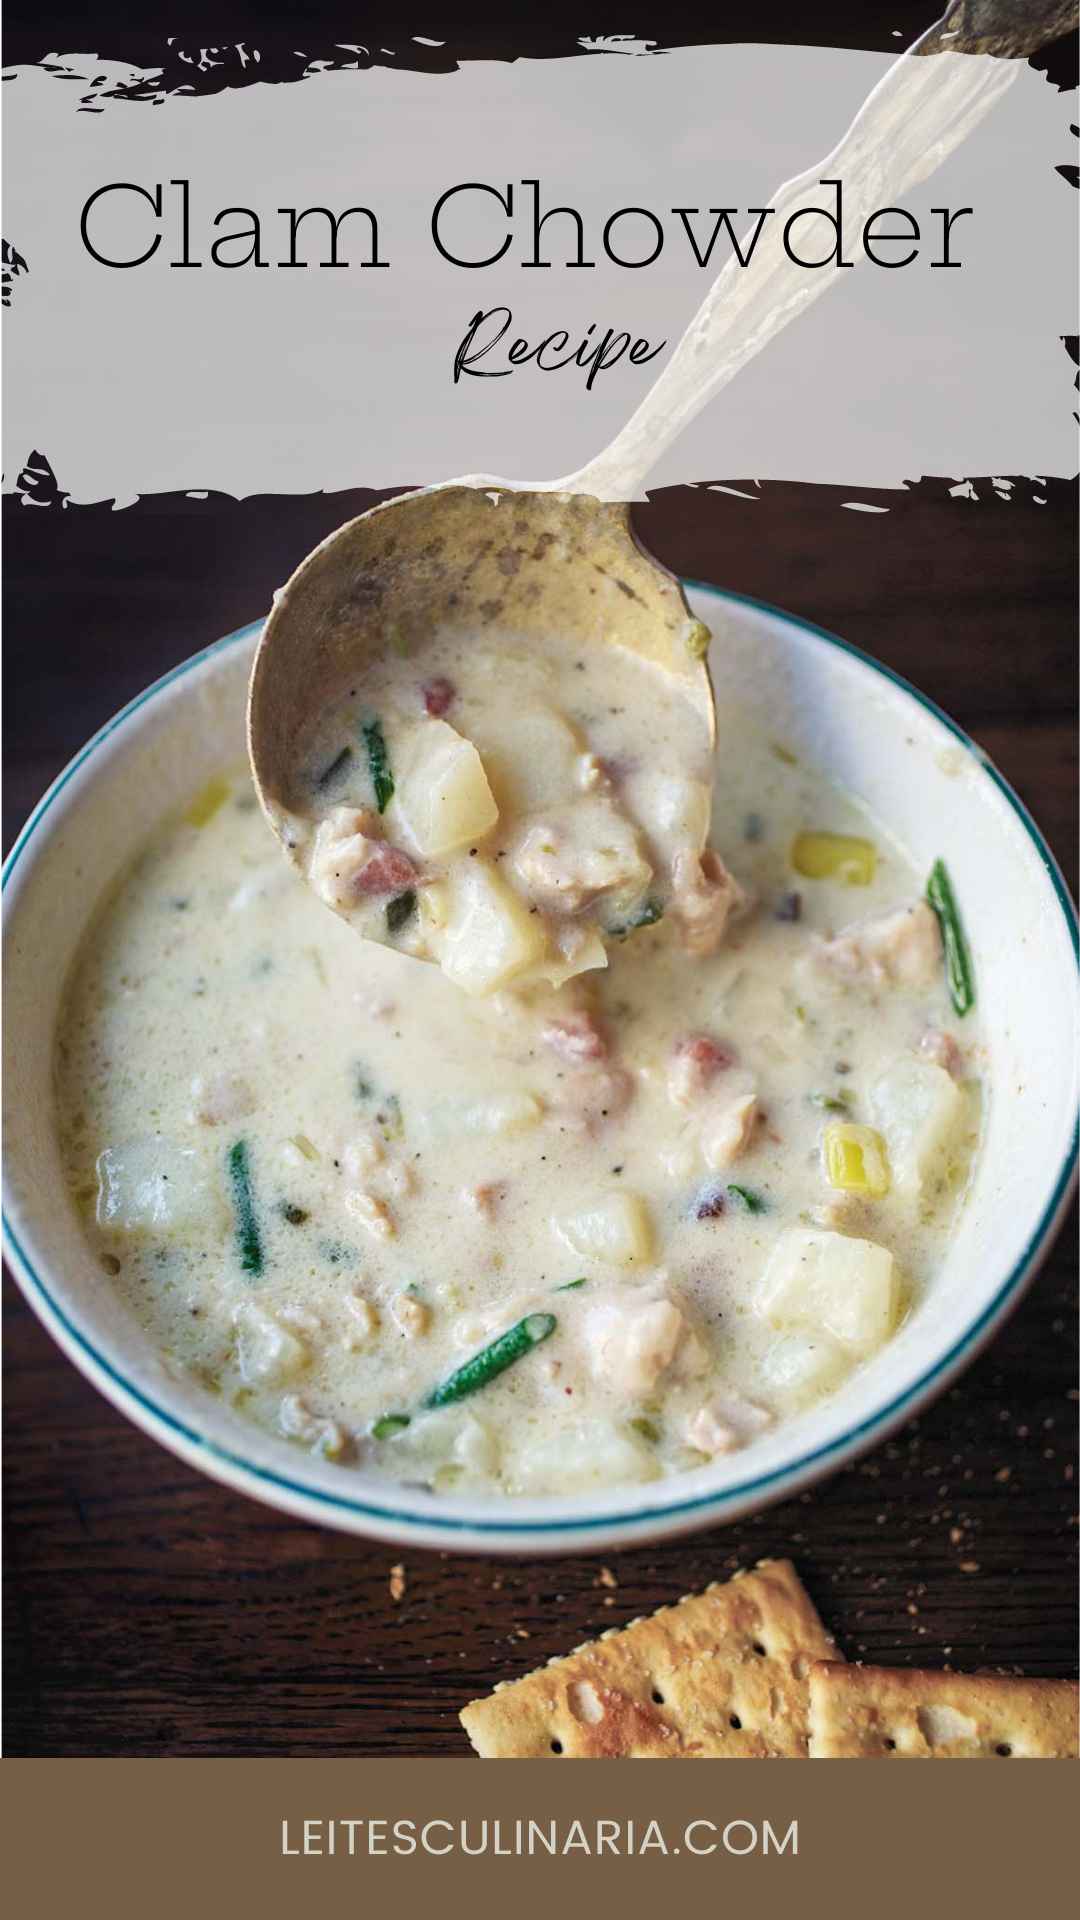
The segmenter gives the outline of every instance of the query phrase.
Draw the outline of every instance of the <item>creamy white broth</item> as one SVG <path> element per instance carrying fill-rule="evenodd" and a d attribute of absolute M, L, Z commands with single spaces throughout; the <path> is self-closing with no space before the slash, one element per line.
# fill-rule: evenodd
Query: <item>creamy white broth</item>
<path fill-rule="evenodd" d="M 951 1013 L 932 921 L 918 983 L 896 966 L 924 881 L 854 803 L 739 723 L 719 772 L 714 807 L 724 857 L 754 901 L 711 956 L 688 955 L 672 918 L 611 948 L 611 965 L 555 991 L 467 998 L 434 967 L 363 941 L 324 908 L 275 850 L 242 772 L 218 783 L 188 816 L 157 837 L 96 919 L 70 985 L 57 1056 L 59 1109 L 71 1186 L 111 1282 L 171 1359 L 265 1427 L 350 1464 L 445 1490 L 554 1493 L 679 1473 L 741 1446 L 838 1385 L 869 1358 L 929 1286 L 962 1194 L 978 1128 L 978 1033 Z M 425 1413 L 423 1399 L 495 1339 L 532 1314 L 555 1316 L 548 1336 L 467 1399 Z M 871 1125 L 884 1145 L 890 1191 L 862 1198 L 829 1185 L 822 1153 L 826 1128 Z M 809 828 L 853 836 L 877 849 L 870 885 L 808 879 L 791 870 L 791 846 Z M 251 1271 L 234 1161 L 241 1142 L 261 1270 Z M 866 920 L 872 931 L 834 942 L 837 931 Z"/>

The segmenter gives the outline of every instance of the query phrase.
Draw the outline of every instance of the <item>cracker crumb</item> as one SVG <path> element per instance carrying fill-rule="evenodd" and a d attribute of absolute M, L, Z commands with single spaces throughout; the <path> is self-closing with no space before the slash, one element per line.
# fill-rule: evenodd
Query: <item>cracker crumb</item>
<path fill-rule="evenodd" d="M 395 1603 L 400 1602 L 404 1596 L 407 1584 L 405 1569 L 402 1563 L 397 1563 L 390 1569 L 389 1584 L 389 1590 L 391 1598 Z"/>
<path fill-rule="evenodd" d="M 995 1475 L 995 1481 L 999 1483 L 1005 1483 L 1010 1480 L 1012 1470 L 1007 1465 L 998 1470 Z"/>
<path fill-rule="evenodd" d="M 618 1585 L 617 1578 L 609 1567 L 603 1566 L 593 1582 L 594 1586 L 615 1590 Z"/>
<path fill-rule="evenodd" d="M 960 1571 L 969 1574 L 977 1573 L 980 1569 L 980 1563 L 974 1560 L 966 1560 L 960 1563 Z"/>

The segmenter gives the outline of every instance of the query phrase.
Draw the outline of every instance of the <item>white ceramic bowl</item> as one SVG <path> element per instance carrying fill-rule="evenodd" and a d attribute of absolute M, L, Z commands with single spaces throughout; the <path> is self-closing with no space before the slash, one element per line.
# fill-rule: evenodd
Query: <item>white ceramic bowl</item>
<path fill-rule="evenodd" d="M 1076 927 L 1066 890 L 1038 830 L 1002 778 L 939 711 L 896 678 L 842 641 L 765 606 L 695 585 L 690 600 L 717 637 L 712 664 L 721 712 L 729 701 L 766 716 L 770 730 L 859 794 L 926 871 L 943 855 L 957 886 L 973 950 L 980 1009 L 992 1061 L 986 1132 L 970 1199 L 929 1297 L 886 1349 L 832 1397 L 739 1453 L 679 1479 L 568 1498 L 500 1503 L 433 1496 L 319 1461 L 252 1427 L 197 1386 L 173 1377 L 121 1306 L 82 1237 L 62 1179 L 53 1114 L 51 1055 L 59 999 L 81 932 L 103 891 L 161 819 L 190 797 L 219 765 L 242 756 L 245 685 L 258 627 L 243 629 L 172 671 L 107 724 L 52 785 L 15 844 L 5 872 L 6 1239 L 10 1264 L 35 1311 L 74 1363 L 123 1412 L 182 1459 L 231 1486 L 301 1517 L 401 1544 L 484 1552 L 563 1553 L 638 1544 L 728 1520 L 795 1492 L 874 1444 L 943 1389 L 995 1331 L 1029 1282 L 1063 1212 L 1075 1174 L 1077 1083 Z"/>

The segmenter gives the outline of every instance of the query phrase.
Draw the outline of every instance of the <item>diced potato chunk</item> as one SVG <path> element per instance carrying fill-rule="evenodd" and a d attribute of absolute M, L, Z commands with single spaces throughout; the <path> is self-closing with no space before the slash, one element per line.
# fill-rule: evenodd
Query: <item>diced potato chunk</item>
<path fill-rule="evenodd" d="M 887 1141 L 895 1186 L 899 1191 L 915 1196 L 925 1188 L 933 1188 L 949 1178 L 959 1150 L 959 1134 L 964 1111 L 963 1094 L 950 1074 L 931 1060 L 913 1055 L 898 1059 L 877 1082 L 871 1093 L 871 1109 Z"/>
<path fill-rule="evenodd" d="M 306 1345 L 295 1333 L 252 1302 L 245 1302 L 237 1310 L 234 1321 L 237 1339 L 237 1360 L 242 1379 L 249 1385 L 280 1384 L 297 1376 L 307 1366 L 309 1357 Z"/>
<path fill-rule="evenodd" d="M 873 843 L 865 838 L 822 831 L 805 831 L 797 834 L 791 849 L 790 862 L 795 871 L 808 879 L 832 879 L 849 886 L 872 884 L 876 863 L 876 850 Z"/>
<path fill-rule="evenodd" d="M 599 1194 L 587 1205 L 570 1214 L 554 1218 L 552 1223 L 556 1233 L 571 1250 L 584 1258 L 627 1267 L 647 1262 L 652 1249 L 652 1230 L 645 1203 L 637 1193 L 622 1189 Z"/>
<path fill-rule="evenodd" d="M 755 1311 L 776 1328 L 823 1330 L 856 1354 L 867 1354 L 887 1339 L 897 1317 L 898 1283 L 892 1253 L 875 1243 L 822 1229 L 797 1228 L 786 1231 L 775 1244 L 759 1282 L 754 1301 Z"/>
<path fill-rule="evenodd" d="M 412 1419 L 411 1424 L 393 1436 L 395 1464 L 399 1471 L 406 1466 L 418 1475 L 437 1477 L 437 1483 L 448 1490 L 487 1479 L 499 1471 L 500 1444 L 495 1433 L 472 1413 L 458 1406 L 422 1414 Z"/>
<path fill-rule="evenodd" d="M 775 1395 L 793 1407 L 804 1404 L 832 1389 L 850 1369 L 851 1357 L 826 1334 L 794 1332 L 779 1336 L 768 1348 L 762 1362 L 763 1379 Z"/>
<path fill-rule="evenodd" d="M 498 810 L 477 748 L 441 718 L 430 718 L 417 730 L 396 773 L 394 808 L 418 851 L 428 857 L 440 856 L 482 839 L 498 821 Z"/>
<path fill-rule="evenodd" d="M 571 1493 L 591 1487 L 603 1487 L 652 1480 L 660 1472 L 653 1450 L 628 1428 L 605 1419 L 595 1419 L 545 1433 L 543 1429 L 520 1446 L 506 1475 L 507 1490 L 513 1493 L 541 1495 Z"/>
<path fill-rule="evenodd" d="M 210 1221 L 225 1224 L 224 1206 L 220 1190 L 197 1150 L 181 1147 L 155 1134 L 105 1149 L 97 1160 L 98 1193 L 96 1214 L 100 1226 L 129 1233 L 190 1228 Z"/>
<path fill-rule="evenodd" d="M 880 1197 L 889 1191 L 890 1175 L 884 1140 L 874 1128 L 846 1122 L 834 1122 L 826 1127 L 823 1139 L 823 1154 L 828 1182 L 834 1188 L 863 1196 Z"/>
<path fill-rule="evenodd" d="M 544 924 L 502 880 L 493 864 L 482 857 L 466 858 L 456 864 L 450 879 L 448 913 L 445 927 L 432 935 L 437 957 L 447 977 L 469 994 L 480 995 L 499 989 L 541 962 L 548 950 Z"/>

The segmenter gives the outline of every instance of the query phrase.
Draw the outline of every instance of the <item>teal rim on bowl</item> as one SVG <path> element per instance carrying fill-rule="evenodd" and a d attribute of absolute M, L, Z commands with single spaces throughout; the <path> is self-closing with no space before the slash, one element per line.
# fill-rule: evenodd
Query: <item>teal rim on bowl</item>
<path fill-rule="evenodd" d="M 673 1495 L 627 1513 L 598 1507 L 582 1517 L 515 1518 L 512 1504 L 491 1520 L 447 1513 L 419 1514 L 382 1501 L 324 1490 L 247 1459 L 243 1453 L 218 1444 L 132 1383 L 77 1325 L 39 1273 L 5 1207 L 3 1223 L 6 1254 L 25 1295 L 65 1352 L 113 1403 L 172 1450 L 220 1480 L 302 1515 L 421 1544 L 454 1543 L 455 1536 L 470 1535 L 478 1550 L 556 1551 L 561 1540 L 570 1548 L 592 1535 L 596 1544 L 618 1545 L 667 1536 L 730 1518 L 793 1493 L 896 1428 L 946 1385 L 976 1353 L 1018 1302 L 1062 1214 L 1076 1176 L 1078 1142 L 1076 1124 L 1050 1194 L 1018 1260 L 973 1321 L 934 1363 L 867 1417 L 783 1465 L 708 1492 L 680 1499 L 675 1478 L 664 1482 Z M 1002 776 L 944 711 L 899 675 L 834 634 L 766 602 L 691 580 L 684 587 L 722 606 L 744 606 L 852 657 L 917 703 L 963 747 L 976 754 L 985 773 L 1019 821 L 1048 878 L 1076 957 L 1078 946 L 1076 913 L 1057 864 L 1026 807 Z M 2 871 L 4 893 L 67 785 L 112 734 L 145 705 L 215 655 L 252 639 L 261 628 L 261 620 L 236 630 L 169 671 L 104 724 L 54 781 L 19 833 Z"/>

